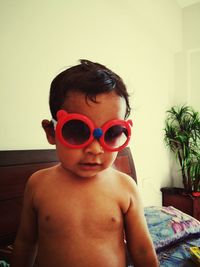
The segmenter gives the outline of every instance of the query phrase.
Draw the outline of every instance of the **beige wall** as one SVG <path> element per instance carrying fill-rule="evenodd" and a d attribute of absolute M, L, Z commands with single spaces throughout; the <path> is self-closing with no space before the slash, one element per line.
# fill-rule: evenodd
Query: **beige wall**
<path fill-rule="evenodd" d="M 173 103 L 176 105 L 186 104 L 192 106 L 196 110 L 200 112 L 200 56 L 200 3 L 196 3 L 196 4 L 183 8 L 182 13 L 182 31 L 183 35 L 182 48 L 175 56 L 175 95 Z M 178 186 L 182 186 L 181 179 L 177 179 L 179 172 L 175 169 L 172 174 L 172 179 L 173 185 Z"/>
<path fill-rule="evenodd" d="M 200 74 L 200 3 L 196 4 L 192 5 L 183 9 L 183 46 L 182 50 L 177 53 L 175 57 L 176 69 L 175 78 L 176 76 L 175 90 L 176 94 L 175 98 L 175 102 L 182 103 L 186 103 L 192 106 L 200 112 L 200 78 L 199 80 Z"/>
<path fill-rule="evenodd" d="M 187 56 L 186 66 L 187 70 L 187 91 L 188 103 L 198 110 L 200 113 L 200 3 L 183 9 L 183 45 L 184 43 L 183 49 Z"/>
<path fill-rule="evenodd" d="M 161 204 L 160 186 L 171 184 L 168 154 L 163 143 L 163 132 L 165 112 L 174 101 L 174 75 L 175 71 L 174 56 L 181 48 L 182 42 L 182 11 L 175 0 L 122 0 L 84 0 L 58 0 L 26 1 L 21 0 L 15 1 L 8 0 L 0 2 L 0 30 L 1 34 L 0 55 L 1 60 L 0 81 L 0 112 L 1 116 L 0 149 L 24 149 L 45 148 L 49 147 L 41 128 L 40 123 L 43 118 L 51 118 L 48 109 L 48 98 L 49 86 L 52 79 L 62 68 L 76 64 L 79 58 L 85 58 L 103 63 L 121 75 L 124 79 L 132 96 L 131 101 L 133 112 L 132 116 L 134 123 L 131 147 L 136 164 L 140 189 L 145 205 Z"/>

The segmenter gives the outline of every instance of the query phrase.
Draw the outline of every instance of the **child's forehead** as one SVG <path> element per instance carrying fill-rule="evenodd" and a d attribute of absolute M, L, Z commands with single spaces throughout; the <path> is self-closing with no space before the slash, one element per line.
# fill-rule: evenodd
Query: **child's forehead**
<path fill-rule="evenodd" d="M 67 95 L 62 108 L 66 110 L 67 112 L 72 113 L 80 113 L 89 116 L 99 116 L 101 112 L 101 114 L 107 116 L 119 118 L 124 118 L 126 110 L 126 106 L 125 99 L 121 97 L 114 92 L 99 94 L 93 99 L 96 101 L 94 101 L 81 92 L 73 91 L 75 92 L 71 92 Z"/>
<path fill-rule="evenodd" d="M 119 102 L 123 103 L 125 99 L 114 92 L 98 94 L 97 95 L 93 97 L 93 96 L 90 97 L 83 93 L 78 91 L 73 91 L 68 93 L 65 99 L 64 104 L 67 107 L 65 108 L 70 108 L 74 106 L 79 106 L 77 107 L 81 108 L 81 106 L 87 106 L 91 107 L 94 106 L 97 108 L 98 104 L 105 104 L 105 106 L 113 102 Z"/>

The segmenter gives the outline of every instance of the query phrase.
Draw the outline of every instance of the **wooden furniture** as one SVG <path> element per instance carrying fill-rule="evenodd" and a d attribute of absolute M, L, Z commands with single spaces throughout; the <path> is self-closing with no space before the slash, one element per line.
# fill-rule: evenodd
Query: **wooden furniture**
<path fill-rule="evenodd" d="M 0 259 L 9 262 L 10 255 L 12 251 L 12 245 L 15 239 L 16 234 L 18 227 L 20 219 L 20 215 L 22 207 L 23 195 L 25 186 L 27 181 L 31 174 L 41 169 L 56 165 L 58 162 L 55 150 L 49 150 L 29 150 L 7 151 L 0 151 Z M 119 170 L 128 174 L 136 180 L 136 174 L 133 160 L 131 154 L 130 148 L 126 148 L 119 152 L 117 157 L 114 163 L 114 167 Z"/>
<path fill-rule="evenodd" d="M 162 205 L 165 206 L 172 206 L 178 209 L 187 214 L 192 216 L 200 221 L 200 197 L 195 197 L 189 194 L 185 194 L 183 189 L 179 188 L 161 188 L 162 196 Z"/>

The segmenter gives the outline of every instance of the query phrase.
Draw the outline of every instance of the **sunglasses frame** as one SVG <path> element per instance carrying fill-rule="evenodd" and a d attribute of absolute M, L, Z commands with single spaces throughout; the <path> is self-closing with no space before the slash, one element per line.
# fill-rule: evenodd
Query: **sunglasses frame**
<path fill-rule="evenodd" d="M 123 148 L 127 146 L 130 140 L 131 136 L 131 132 L 132 120 L 126 120 L 128 121 L 116 119 L 107 122 L 100 128 L 95 127 L 95 124 L 86 116 L 81 114 L 75 113 L 68 113 L 64 110 L 59 110 L 57 113 L 57 121 L 53 120 L 55 131 L 56 136 L 61 143 L 65 146 L 71 148 L 78 149 L 83 148 L 87 146 L 92 143 L 94 139 L 97 139 L 103 148 L 108 151 L 113 152 L 122 150 Z M 78 145 L 71 144 L 66 141 L 62 134 L 62 129 L 66 122 L 70 121 L 71 120 L 78 120 L 82 121 L 89 127 L 90 131 L 90 136 L 88 140 L 82 144 Z M 128 133 L 126 142 L 122 145 L 116 148 L 113 148 L 106 144 L 104 140 L 105 135 L 107 130 L 113 126 L 115 125 L 121 125 L 125 127 L 126 128 Z M 96 137 L 94 131 L 96 131 L 100 132 L 100 136 Z"/>

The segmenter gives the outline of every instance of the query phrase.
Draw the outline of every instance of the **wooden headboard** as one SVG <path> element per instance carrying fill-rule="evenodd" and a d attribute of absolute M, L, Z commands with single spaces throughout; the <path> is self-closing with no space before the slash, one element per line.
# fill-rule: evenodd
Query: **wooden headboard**
<path fill-rule="evenodd" d="M 55 149 L 51 149 L 47 150 L 18 150 L 0 151 L 0 258 L 4 247 L 8 246 L 14 242 L 20 219 L 24 189 L 27 181 L 31 174 L 32 174 L 38 170 L 46 168 L 57 164 L 58 162 Z M 114 163 L 114 167 L 119 170 L 128 174 L 137 182 L 135 168 L 131 153 L 130 148 L 126 148 L 119 152 L 117 157 Z"/>

